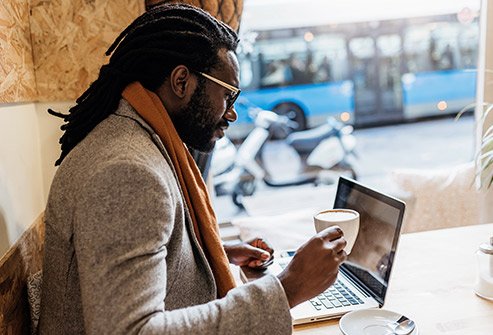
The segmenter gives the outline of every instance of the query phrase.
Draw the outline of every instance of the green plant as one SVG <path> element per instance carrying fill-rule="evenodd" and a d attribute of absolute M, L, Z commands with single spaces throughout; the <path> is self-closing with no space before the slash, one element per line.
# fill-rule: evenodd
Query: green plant
<path fill-rule="evenodd" d="M 479 172 L 480 187 L 487 185 L 488 189 L 493 183 L 493 126 L 491 124 L 485 132 L 482 138 L 481 143 L 477 157 L 477 164 L 479 168 L 478 174 Z M 493 104 L 487 104 L 481 119 L 481 126 L 483 125 L 488 115 L 493 108 Z"/>
<path fill-rule="evenodd" d="M 476 177 L 478 178 L 479 184 L 479 188 L 482 189 L 483 187 L 490 188 L 493 183 L 493 124 L 485 130 L 481 140 L 481 144 L 475 157 L 476 165 L 478 168 Z M 493 103 L 482 103 L 483 111 L 478 127 L 483 128 L 488 116 L 493 108 Z M 470 104 L 462 109 L 458 114 L 456 118 L 457 119 L 465 112 L 476 106 L 476 104 Z"/>

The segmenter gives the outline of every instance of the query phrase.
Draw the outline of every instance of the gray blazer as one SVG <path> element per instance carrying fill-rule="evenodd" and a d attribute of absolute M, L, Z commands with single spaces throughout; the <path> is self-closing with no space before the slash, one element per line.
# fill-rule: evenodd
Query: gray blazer
<path fill-rule="evenodd" d="M 216 299 L 215 281 L 204 254 L 198 245 L 173 167 L 163 145 L 156 134 L 136 113 L 126 101 L 122 100 L 117 111 L 102 122 L 64 159 L 53 181 L 46 210 L 46 238 L 40 323 L 39 334 L 290 334 L 292 330 L 288 303 L 283 288 L 276 277 L 268 276 L 249 284 L 233 289 L 224 299 Z"/>

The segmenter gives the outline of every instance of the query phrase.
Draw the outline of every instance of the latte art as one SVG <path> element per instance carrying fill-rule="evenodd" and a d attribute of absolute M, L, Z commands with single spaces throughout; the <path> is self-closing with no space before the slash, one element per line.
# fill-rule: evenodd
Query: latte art
<path fill-rule="evenodd" d="M 340 210 L 331 210 L 333 211 L 328 211 L 320 213 L 316 216 L 317 219 L 325 221 L 334 221 L 332 222 L 340 221 L 344 221 L 354 219 L 356 216 L 356 214 L 352 212 Z"/>

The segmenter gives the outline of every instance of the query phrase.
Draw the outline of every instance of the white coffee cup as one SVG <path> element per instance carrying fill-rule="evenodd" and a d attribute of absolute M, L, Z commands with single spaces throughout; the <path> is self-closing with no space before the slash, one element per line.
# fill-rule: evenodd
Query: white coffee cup
<path fill-rule="evenodd" d="M 318 213 L 314 216 L 314 221 L 315 229 L 317 233 L 329 227 L 336 225 L 340 227 L 344 234 L 344 238 L 348 242 L 344 249 L 348 255 L 351 251 L 358 235 L 360 223 L 360 216 L 357 211 L 349 209 L 328 209 L 330 210 L 325 210 Z"/>

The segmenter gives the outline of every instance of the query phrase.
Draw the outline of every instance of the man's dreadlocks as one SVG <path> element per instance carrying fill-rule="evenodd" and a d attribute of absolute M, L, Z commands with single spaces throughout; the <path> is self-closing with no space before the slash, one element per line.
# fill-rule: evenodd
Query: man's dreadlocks
<path fill-rule="evenodd" d="M 139 17 L 121 33 L 107 51 L 106 55 L 111 56 L 108 64 L 101 67 L 99 76 L 76 101 L 76 105 L 70 109 L 68 114 L 57 113 L 49 108 L 48 113 L 64 119 L 65 123 L 61 128 L 64 132 L 60 140 L 62 153 L 54 165 L 59 165 L 70 151 L 98 124 L 117 109 L 123 89 L 131 82 L 138 81 L 148 90 L 155 91 L 178 65 L 185 65 L 197 71 L 207 72 L 219 64 L 218 51 L 223 48 L 234 52 L 238 42 L 237 34 L 230 28 L 200 9 L 187 5 L 168 4 L 154 7 Z"/>

